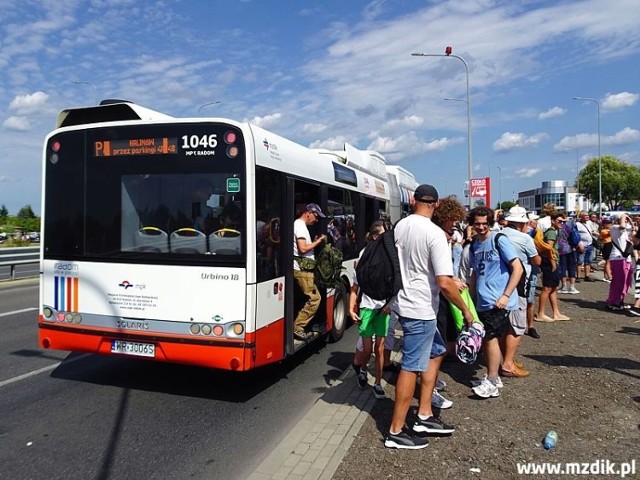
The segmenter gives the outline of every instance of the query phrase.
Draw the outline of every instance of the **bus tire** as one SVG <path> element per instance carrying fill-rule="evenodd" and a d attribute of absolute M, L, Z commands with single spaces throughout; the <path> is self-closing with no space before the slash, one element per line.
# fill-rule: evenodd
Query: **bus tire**
<path fill-rule="evenodd" d="M 330 342 L 334 343 L 340 340 L 344 334 L 348 317 L 348 300 L 344 284 L 340 283 L 335 290 L 333 308 L 333 318 L 332 327 L 329 333 L 329 338 Z"/>

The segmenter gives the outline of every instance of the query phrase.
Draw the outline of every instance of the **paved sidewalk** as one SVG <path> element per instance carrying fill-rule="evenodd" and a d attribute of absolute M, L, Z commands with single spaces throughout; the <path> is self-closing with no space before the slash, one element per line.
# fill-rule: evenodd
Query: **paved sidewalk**
<path fill-rule="evenodd" d="M 363 390 L 358 387 L 354 371 L 350 366 L 305 416 L 248 478 L 252 480 L 273 480 L 277 479 L 298 480 L 330 480 L 339 466 L 376 402 L 372 387 L 373 377 L 369 374 L 370 386 Z M 393 361 L 397 361 L 400 355 L 395 347 L 391 357 Z M 387 386 L 384 376 L 382 386 Z M 400 338 L 396 333 L 396 345 Z"/>

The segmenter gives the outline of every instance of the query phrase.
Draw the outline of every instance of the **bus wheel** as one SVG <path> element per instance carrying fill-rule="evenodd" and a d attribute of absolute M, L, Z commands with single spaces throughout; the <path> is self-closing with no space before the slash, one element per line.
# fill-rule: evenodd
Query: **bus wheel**
<path fill-rule="evenodd" d="M 336 342 L 341 339 L 345 331 L 347 319 L 348 318 L 347 311 L 348 306 L 346 292 L 344 285 L 341 283 L 335 288 L 333 310 L 333 324 L 329 336 L 330 342 Z"/>

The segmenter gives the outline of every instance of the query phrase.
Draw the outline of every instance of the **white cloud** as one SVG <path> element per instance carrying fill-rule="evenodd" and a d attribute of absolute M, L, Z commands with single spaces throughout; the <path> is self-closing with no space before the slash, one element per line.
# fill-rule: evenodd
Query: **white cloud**
<path fill-rule="evenodd" d="M 332 150 L 344 150 L 344 143 L 351 143 L 353 142 L 343 136 L 338 136 L 330 138 L 323 140 L 319 140 L 314 142 L 309 145 L 309 148 L 325 149 Z"/>
<path fill-rule="evenodd" d="M 523 133 L 518 133 L 504 132 L 500 138 L 494 142 L 493 147 L 494 151 L 499 152 L 506 152 L 518 149 L 537 147 L 541 141 L 547 139 L 548 135 L 544 133 L 539 133 L 532 136 L 528 136 Z"/>
<path fill-rule="evenodd" d="M 622 93 L 614 94 L 608 93 L 602 101 L 602 109 L 610 111 L 620 109 L 634 105 L 638 100 L 640 96 L 639 94 L 634 94 L 627 92 L 620 92 Z"/>
<path fill-rule="evenodd" d="M 409 156 L 415 156 L 432 152 L 441 152 L 450 147 L 467 141 L 464 137 L 459 137 L 453 138 L 443 137 L 427 141 L 421 139 L 413 132 L 395 137 L 378 136 L 366 147 L 368 149 L 380 152 L 390 160 L 400 160 Z"/>
<path fill-rule="evenodd" d="M 540 168 L 523 168 L 515 171 L 515 172 L 518 177 L 522 177 L 529 178 L 534 176 L 543 170 Z"/>
<path fill-rule="evenodd" d="M 391 120 L 386 124 L 391 127 L 402 126 L 414 127 L 421 126 L 424 122 L 424 118 L 420 116 L 415 115 L 411 115 L 398 119 Z"/>
<path fill-rule="evenodd" d="M 49 97 L 49 95 L 41 91 L 38 91 L 32 94 L 18 95 L 10 102 L 9 109 L 17 111 L 18 114 L 23 115 L 37 112 L 41 107 L 45 105 Z"/>
<path fill-rule="evenodd" d="M 277 113 L 264 116 L 256 116 L 249 120 L 248 121 L 263 128 L 270 128 L 278 124 L 282 117 L 282 113 Z"/>
<path fill-rule="evenodd" d="M 566 109 L 564 109 L 560 107 L 554 106 L 556 107 L 551 108 L 545 112 L 540 113 L 537 117 L 541 120 L 544 120 L 564 115 L 566 113 Z"/>
<path fill-rule="evenodd" d="M 604 137 L 604 144 L 608 146 L 622 146 L 632 144 L 640 141 L 640 131 L 629 127 L 625 127 L 624 129 L 618 132 L 612 136 Z"/>
<path fill-rule="evenodd" d="M 326 130 L 327 126 L 328 125 L 317 123 L 312 123 L 308 124 L 303 125 L 303 132 L 311 134 L 316 134 Z"/>
<path fill-rule="evenodd" d="M 21 131 L 27 131 L 31 129 L 31 125 L 29 121 L 26 117 L 18 116 L 12 116 L 8 118 L 3 122 L 3 127 L 8 130 Z"/>
<path fill-rule="evenodd" d="M 564 152 L 570 150 L 590 148 L 595 148 L 598 144 L 598 134 L 578 134 L 574 136 L 566 136 L 554 145 L 554 151 L 559 152 Z M 625 128 L 611 136 L 601 136 L 600 140 L 601 146 L 608 146 L 612 147 L 630 145 L 640 141 L 640 130 L 633 129 L 629 127 Z"/>

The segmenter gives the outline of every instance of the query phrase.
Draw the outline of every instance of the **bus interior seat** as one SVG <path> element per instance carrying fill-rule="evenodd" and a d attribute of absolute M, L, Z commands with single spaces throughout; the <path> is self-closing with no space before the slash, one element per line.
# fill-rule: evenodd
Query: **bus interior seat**
<path fill-rule="evenodd" d="M 193 254 L 205 254 L 207 249 L 206 246 L 206 235 L 201 231 L 191 228 L 181 228 L 173 232 L 172 232 L 169 239 L 170 249 L 172 253 Z"/>
<path fill-rule="evenodd" d="M 134 250 L 140 252 L 167 253 L 169 252 L 168 234 L 164 231 L 156 227 L 141 227 L 136 233 L 134 237 Z"/>
<path fill-rule="evenodd" d="M 237 255 L 241 254 L 241 233 L 236 230 L 223 228 L 212 233 L 209 237 L 209 246 L 211 254 L 220 255 Z"/>

